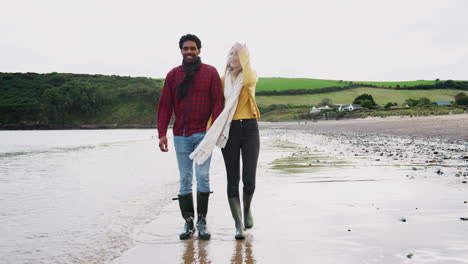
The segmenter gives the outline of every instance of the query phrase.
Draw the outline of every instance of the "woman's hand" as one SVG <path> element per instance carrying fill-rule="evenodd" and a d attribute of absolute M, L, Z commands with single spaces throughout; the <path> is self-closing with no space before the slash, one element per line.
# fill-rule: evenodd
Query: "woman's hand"
<path fill-rule="evenodd" d="M 247 48 L 245 44 L 238 43 L 235 43 L 233 47 L 233 50 L 237 53 L 242 50 L 244 49 L 248 49 Z"/>

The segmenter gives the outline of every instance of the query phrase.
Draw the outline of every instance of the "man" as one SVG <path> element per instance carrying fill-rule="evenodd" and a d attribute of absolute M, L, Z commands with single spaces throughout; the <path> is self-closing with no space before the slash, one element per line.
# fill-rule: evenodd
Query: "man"
<path fill-rule="evenodd" d="M 190 238 L 195 230 L 194 223 L 194 210 L 192 192 L 193 161 L 188 157 L 202 140 L 206 132 L 208 121 L 211 115 L 213 122 L 223 110 L 223 97 L 220 76 L 213 66 L 202 63 L 200 58 L 201 40 L 195 35 L 188 34 L 180 37 L 179 46 L 183 59 L 182 65 L 174 68 L 167 74 L 158 105 L 158 120 L 159 146 L 162 152 L 168 152 L 168 143 L 166 135 L 169 122 L 173 112 L 175 116 L 175 122 L 173 127 L 174 143 L 180 175 L 180 191 L 178 197 L 180 210 L 185 221 L 184 232 L 180 234 L 180 240 Z M 210 157 L 203 165 L 194 164 L 197 182 L 197 226 L 199 238 L 205 240 L 211 239 L 206 227 L 206 218 L 208 206 L 208 200 L 210 192 L 209 178 Z"/>

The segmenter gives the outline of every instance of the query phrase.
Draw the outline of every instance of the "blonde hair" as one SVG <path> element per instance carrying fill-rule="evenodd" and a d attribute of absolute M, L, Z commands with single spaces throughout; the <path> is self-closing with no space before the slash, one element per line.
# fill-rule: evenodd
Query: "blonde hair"
<path fill-rule="evenodd" d="M 225 77 L 227 73 L 231 74 L 235 74 L 238 75 L 238 73 L 242 72 L 242 65 L 240 68 L 238 72 L 237 73 L 232 70 L 234 70 L 230 65 L 229 60 L 230 62 L 230 57 L 234 55 L 233 53 L 234 45 L 229 51 L 227 56 L 225 72 Z M 238 56 L 238 52 L 235 52 L 235 55 Z"/>

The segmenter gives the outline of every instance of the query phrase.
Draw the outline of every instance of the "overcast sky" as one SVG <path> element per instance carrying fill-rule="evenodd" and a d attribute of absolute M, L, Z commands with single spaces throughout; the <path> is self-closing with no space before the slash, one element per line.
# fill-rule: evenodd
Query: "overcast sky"
<path fill-rule="evenodd" d="M 468 0 L 462 0 L 274 0 L 244 1 L 200 0 L 196 1 L 176 0 L 24 0 L 2 1 L 0 12 L 0 72 L 60 72 L 152 77 L 163 78 L 169 70 L 181 63 L 181 57 L 177 42 L 182 34 L 191 33 L 198 35 L 202 41 L 201 57 L 203 61 L 216 67 L 219 72 L 223 72 L 227 52 L 236 41 L 246 43 L 250 50 L 253 65 L 260 77 L 295 77 L 346 80 L 424 80 L 443 79 L 468 80 Z"/>

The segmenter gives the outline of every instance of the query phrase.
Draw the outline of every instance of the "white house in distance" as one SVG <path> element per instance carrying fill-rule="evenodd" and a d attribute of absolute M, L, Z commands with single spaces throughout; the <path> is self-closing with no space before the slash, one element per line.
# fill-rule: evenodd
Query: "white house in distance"
<path fill-rule="evenodd" d="M 340 106 L 338 105 L 324 105 L 326 106 L 321 106 L 315 107 L 315 106 L 310 109 L 310 113 L 318 113 L 322 111 L 323 110 L 328 110 L 332 109 L 337 108 Z"/>
<path fill-rule="evenodd" d="M 341 105 L 338 109 L 339 111 L 343 111 L 348 110 L 346 111 L 351 111 L 359 109 L 365 109 L 361 106 L 356 104 L 352 104 L 348 105 Z"/>
<path fill-rule="evenodd" d="M 314 107 L 311 108 L 309 113 L 313 114 L 314 113 L 319 113 L 321 110 L 318 108 L 314 106 Z"/>
<path fill-rule="evenodd" d="M 310 113 L 318 113 L 322 111 L 323 110 L 338 109 L 338 111 L 351 111 L 359 109 L 365 109 L 365 108 L 359 105 L 355 104 L 345 105 L 347 104 L 339 104 L 335 105 L 331 105 L 319 106 L 315 107 L 315 106 L 310 109 Z"/>

